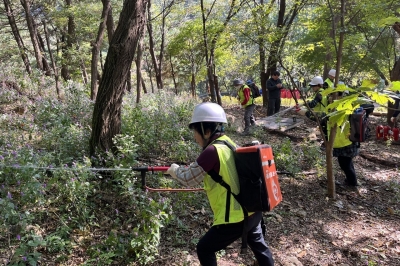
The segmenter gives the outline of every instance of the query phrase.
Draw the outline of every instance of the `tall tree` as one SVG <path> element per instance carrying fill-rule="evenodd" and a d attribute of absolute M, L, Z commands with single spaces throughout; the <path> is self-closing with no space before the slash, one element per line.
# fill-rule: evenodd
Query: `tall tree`
<path fill-rule="evenodd" d="M 216 75 L 215 70 L 215 52 L 219 38 L 226 28 L 231 19 L 235 16 L 245 2 L 246 1 L 239 1 L 238 5 L 235 0 L 231 0 L 229 4 L 228 10 L 224 18 L 218 18 L 218 20 L 223 22 L 221 23 L 214 21 L 209 22 L 210 15 L 217 1 L 215 0 L 211 3 L 211 6 L 207 8 L 204 3 L 204 0 L 199 1 L 201 5 L 201 10 L 203 30 L 204 54 L 205 52 L 208 83 L 209 89 L 210 87 L 211 98 L 213 102 L 218 102 L 221 106 L 221 100 L 220 95 L 218 91 L 216 91 L 216 83 L 215 79 Z M 216 28 L 215 30 L 211 31 L 211 28 Z M 210 26 L 206 25 L 210 22 Z"/>
<path fill-rule="evenodd" d="M 108 150 L 115 150 L 112 140 L 115 135 L 121 132 L 121 110 L 122 100 L 125 90 L 128 77 L 135 53 L 145 26 L 147 21 L 146 10 L 150 0 L 126 0 L 121 11 L 119 22 L 112 39 L 105 63 L 103 77 L 101 80 L 94 108 L 92 123 L 92 131 L 90 141 L 90 154 L 94 156 L 97 150 L 107 151 Z"/>
<path fill-rule="evenodd" d="M 160 14 L 155 17 L 161 17 L 160 38 L 159 44 L 160 42 L 159 52 L 157 56 L 156 51 L 154 36 L 153 23 L 154 19 L 152 18 L 151 7 L 151 3 L 149 3 L 150 7 L 148 9 L 148 17 L 147 30 L 149 38 L 149 50 L 152 60 L 155 77 L 156 79 L 157 89 L 163 89 L 162 72 L 162 68 L 164 57 L 166 26 L 166 18 L 171 11 L 171 7 L 174 5 L 174 0 L 170 1 L 172 2 L 167 3 L 163 1 Z"/>
<path fill-rule="evenodd" d="M 304 7 L 308 0 L 303 0 L 295 1 L 291 7 L 289 7 L 289 10 L 286 14 L 286 10 L 288 6 L 286 0 L 281 0 L 277 3 L 279 4 L 278 17 L 276 23 L 276 27 L 274 32 L 274 36 L 270 46 L 270 51 L 267 60 L 267 67 L 264 80 L 268 78 L 277 68 L 278 62 L 283 56 L 284 47 L 289 33 L 294 21 L 299 13 Z M 263 106 L 267 106 L 268 100 L 268 95 L 266 92 L 263 96 Z"/>
<path fill-rule="evenodd" d="M 26 52 L 26 48 L 24 44 L 23 40 L 21 36 L 14 16 L 14 12 L 12 8 L 11 4 L 9 0 L 4 0 L 5 12 L 6 10 L 8 20 L 11 28 L 12 29 L 12 33 L 16 42 L 17 43 L 20 54 L 25 66 L 26 71 L 29 75 L 33 72 L 32 71 L 28 56 Z"/>
<path fill-rule="evenodd" d="M 31 4 L 32 4 L 30 0 L 21 0 L 21 3 L 23 7 L 25 12 L 26 20 L 30 36 L 36 59 L 37 67 L 41 70 L 45 72 L 49 73 L 49 66 L 43 54 L 43 50 L 41 48 L 38 37 L 37 27 L 33 18 L 31 10 Z"/>

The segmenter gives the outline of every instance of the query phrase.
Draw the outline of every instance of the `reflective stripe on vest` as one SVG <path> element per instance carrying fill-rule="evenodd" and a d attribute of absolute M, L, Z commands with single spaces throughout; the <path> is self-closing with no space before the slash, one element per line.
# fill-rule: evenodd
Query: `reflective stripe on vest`
<path fill-rule="evenodd" d="M 239 203 L 230 194 L 229 222 L 225 221 L 226 205 L 227 194 L 228 192 L 226 188 L 217 183 L 207 174 L 204 180 L 204 188 L 207 194 L 214 216 L 214 220 L 213 225 L 241 222 L 244 218 L 244 215 Z M 239 182 L 233 155 L 229 147 L 223 144 L 211 144 L 214 145 L 217 151 L 220 164 L 220 168 L 219 175 L 221 175 L 224 181 L 230 186 L 233 193 L 238 194 L 239 192 Z M 234 145 L 236 144 L 227 136 L 222 136 L 217 140 L 225 140 Z"/>

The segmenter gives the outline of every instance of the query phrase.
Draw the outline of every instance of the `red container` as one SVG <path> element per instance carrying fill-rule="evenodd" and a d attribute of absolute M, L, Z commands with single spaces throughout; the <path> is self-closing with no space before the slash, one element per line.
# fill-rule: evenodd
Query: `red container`
<path fill-rule="evenodd" d="M 398 128 L 394 128 L 392 129 L 393 135 L 393 139 L 394 141 L 398 141 L 399 139 L 399 129 Z"/>
<path fill-rule="evenodd" d="M 281 93 L 281 97 L 282 99 L 286 98 L 286 89 L 282 89 L 280 93 Z"/>
<path fill-rule="evenodd" d="M 286 98 L 291 99 L 292 97 L 292 95 L 289 89 L 286 89 Z"/>
<path fill-rule="evenodd" d="M 389 132 L 391 128 L 388 126 L 384 126 L 383 129 L 383 140 L 386 140 L 384 141 L 389 140 L 387 139 L 391 136 L 389 136 Z"/>
<path fill-rule="evenodd" d="M 383 127 L 382 125 L 378 125 L 376 129 L 376 139 L 379 140 L 383 139 Z"/>
<path fill-rule="evenodd" d="M 300 99 L 300 93 L 297 89 L 295 92 L 295 95 L 296 99 Z"/>

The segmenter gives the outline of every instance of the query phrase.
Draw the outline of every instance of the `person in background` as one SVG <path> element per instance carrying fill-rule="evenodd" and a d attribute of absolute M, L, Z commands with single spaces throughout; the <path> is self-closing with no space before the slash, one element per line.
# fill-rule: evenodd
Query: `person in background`
<path fill-rule="evenodd" d="M 220 184 L 216 183 L 208 173 L 213 171 L 219 174 L 222 178 L 231 188 L 233 193 L 238 194 L 240 189 L 239 185 L 238 175 L 236 170 L 233 152 L 227 145 L 219 143 L 215 143 L 216 140 L 225 141 L 237 146 L 229 137 L 224 134 L 224 124 L 227 123 L 226 115 L 222 107 L 214 103 L 207 102 L 197 105 L 194 109 L 189 128 L 193 130 L 194 138 L 197 143 L 203 150 L 196 161 L 187 166 L 180 166 L 176 164 L 172 164 L 166 173 L 171 175 L 177 181 L 186 186 L 196 186 L 203 182 L 206 193 L 214 215 L 213 225 L 199 241 L 196 247 L 199 261 L 201 265 L 208 266 L 217 266 L 217 261 L 215 253 L 225 248 L 243 235 L 243 230 L 247 231 L 247 243 L 253 252 L 255 257 L 258 261 L 258 265 L 269 266 L 274 266 L 274 261 L 271 252 L 264 240 L 261 226 L 262 212 L 249 213 L 246 227 L 244 224 L 244 214 L 240 205 L 231 194 L 229 199 L 228 190 Z M 229 209 L 227 204 L 230 204 Z"/>
<path fill-rule="evenodd" d="M 331 69 L 328 73 L 328 77 L 324 82 L 323 88 L 325 89 L 330 88 L 334 88 L 334 80 L 336 75 L 336 71 L 335 69 Z"/>
<path fill-rule="evenodd" d="M 281 104 L 281 92 L 280 92 L 283 87 L 281 80 L 279 79 L 280 73 L 279 71 L 274 71 L 270 79 L 268 79 L 266 85 L 268 93 L 268 105 L 267 116 L 270 116 L 278 112 L 279 112 Z"/>
<path fill-rule="evenodd" d="M 307 100 L 306 103 L 312 110 L 319 119 L 320 120 L 324 135 L 326 138 L 328 133 L 327 128 L 326 108 L 328 104 L 328 98 L 321 95 L 321 93 L 324 89 L 323 88 L 324 84 L 323 80 L 321 76 L 315 76 L 311 81 L 309 85 L 314 93 L 313 100 Z M 301 115 L 307 116 L 310 120 L 316 121 L 316 119 L 310 111 L 302 105 L 305 105 L 300 103 L 299 107 L 303 106 L 298 112 Z"/>
<path fill-rule="evenodd" d="M 391 119 L 390 119 L 392 123 L 396 124 L 396 119 L 400 112 L 400 91 L 397 91 L 396 93 L 397 98 L 395 98 L 394 110 L 395 109 L 396 109 L 394 113 L 392 115 Z"/>
<path fill-rule="evenodd" d="M 333 156 L 337 157 L 340 168 L 344 172 L 345 176 L 343 183 L 337 180 L 336 183 L 338 185 L 342 185 L 355 189 L 358 184 L 356 174 L 353 163 L 353 158 L 359 154 L 359 143 L 353 142 L 348 138 L 350 131 L 350 123 L 344 123 L 341 128 L 337 126 L 336 134 L 333 145 Z M 330 136 L 331 127 L 328 121 L 328 135 Z"/>
<path fill-rule="evenodd" d="M 314 93 L 313 98 L 312 100 L 307 100 L 306 102 L 309 107 L 317 114 L 321 114 L 325 112 L 325 109 L 328 104 L 328 102 L 327 97 L 323 97 L 320 93 L 324 90 L 323 88 L 324 84 L 323 80 L 321 76 L 315 76 L 311 81 L 309 85 Z M 300 114 L 305 115 L 310 118 L 312 114 L 305 108 L 302 108 L 299 112 Z"/>
<path fill-rule="evenodd" d="M 244 115 L 245 128 L 244 129 L 242 133 L 242 135 L 249 135 L 250 133 L 250 127 L 255 125 L 255 120 L 253 115 L 256 105 L 254 104 L 254 100 L 252 96 L 252 92 L 250 88 L 246 85 L 245 85 L 243 80 L 239 78 L 238 78 L 233 81 L 233 85 L 238 91 L 238 98 L 241 105 L 244 109 L 245 110 Z"/>

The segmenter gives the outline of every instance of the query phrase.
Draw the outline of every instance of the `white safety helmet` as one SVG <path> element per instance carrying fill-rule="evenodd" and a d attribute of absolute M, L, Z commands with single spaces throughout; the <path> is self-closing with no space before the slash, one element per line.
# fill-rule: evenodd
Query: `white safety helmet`
<path fill-rule="evenodd" d="M 312 86 L 318 85 L 322 85 L 324 83 L 322 78 L 321 76 L 318 76 L 314 77 L 311 81 L 309 85 Z"/>
<path fill-rule="evenodd" d="M 227 123 L 227 120 L 226 115 L 224 109 L 219 105 L 215 103 L 207 102 L 205 102 L 195 106 L 192 117 L 189 127 L 194 123 L 201 122 L 210 122 L 223 123 Z"/>
<path fill-rule="evenodd" d="M 335 77 L 336 75 L 336 70 L 335 69 L 331 69 L 328 73 L 329 76 L 331 76 Z"/>

